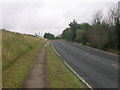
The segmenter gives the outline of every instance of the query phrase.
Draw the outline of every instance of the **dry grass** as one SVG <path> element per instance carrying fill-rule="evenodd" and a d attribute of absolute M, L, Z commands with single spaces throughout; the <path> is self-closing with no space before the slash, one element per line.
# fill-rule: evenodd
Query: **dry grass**
<path fill-rule="evenodd" d="M 24 81 L 25 77 L 27 74 L 27 73 L 35 59 L 37 53 L 40 47 L 41 47 L 48 41 L 43 39 L 42 38 L 29 36 L 27 35 L 20 34 L 7 31 L 2 31 L 2 41 L 3 39 L 2 51 L 3 71 L 2 81 L 4 89 L 5 88 L 21 88 L 22 86 L 22 82 Z"/>
<path fill-rule="evenodd" d="M 12 63 L 25 53 L 30 50 L 34 48 L 34 46 L 42 40 L 43 40 L 42 38 L 34 37 L 26 35 L 15 33 L 3 30 L 2 33 L 2 43 L 3 41 L 2 48 L 2 55 L 3 59 L 2 57 L 3 63 L 3 70 L 10 66 L 11 64 Z"/>

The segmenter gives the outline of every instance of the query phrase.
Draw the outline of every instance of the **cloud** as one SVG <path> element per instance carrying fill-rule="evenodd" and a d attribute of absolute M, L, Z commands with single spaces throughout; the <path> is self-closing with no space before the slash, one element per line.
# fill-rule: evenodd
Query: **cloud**
<path fill-rule="evenodd" d="M 3 2 L 2 5 L 2 13 L 2 28 L 8 29 L 9 30 L 23 33 L 27 33 L 32 34 L 40 32 L 43 37 L 43 35 L 45 32 L 49 32 L 54 34 L 56 35 L 61 34 L 63 30 L 67 27 L 68 27 L 69 22 L 70 22 L 74 19 L 81 23 L 84 22 L 89 22 L 94 12 L 100 9 L 103 9 L 105 13 L 107 10 L 109 5 L 113 5 L 112 4 L 111 2 L 100 2 L 102 3 L 96 2 L 82 2 L 78 0 L 72 1 L 74 0 L 66 0 L 62 1 L 58 0 L 50 0 L 52 1 L 46 0 L 41 0 L 41 2 Z"/>

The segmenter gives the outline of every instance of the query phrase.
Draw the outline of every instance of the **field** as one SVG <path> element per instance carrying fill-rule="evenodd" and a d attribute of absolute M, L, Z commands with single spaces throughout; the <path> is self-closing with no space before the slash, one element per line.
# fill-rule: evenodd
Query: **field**
<path fill-rule="evenodd" d="M 17 88 L 22 87 L 22 83 L 24 80 L 27 73 L 31 66 L 34 61 L 35 57 L 37 53 L 40 48 L 41 47 L 48 41 L 42 38 L 32 36 L 28 35 L 21 34 L 8 31 L 4 30 L 2 32 L 2 65 L 3 78 L 2 76 L 3 82 L 2 80 L 3 84 L 3 87 L 6 88 Z"/>

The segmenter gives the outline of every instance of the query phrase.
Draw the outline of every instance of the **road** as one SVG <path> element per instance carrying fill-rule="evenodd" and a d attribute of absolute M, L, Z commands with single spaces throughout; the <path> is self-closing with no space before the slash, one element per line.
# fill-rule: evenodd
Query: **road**
<path fill-rule="evenodd" d="M 117 56 L 110 54 L 106 53 L 90 48 L 87 47 L 82 45 L 69 42 L 65 41 L 53 41 L 51 42 L 53 46 L 60 56 L 74 71 L 81 77 L 93 88 L 118 88 L 118 56 Z"/>

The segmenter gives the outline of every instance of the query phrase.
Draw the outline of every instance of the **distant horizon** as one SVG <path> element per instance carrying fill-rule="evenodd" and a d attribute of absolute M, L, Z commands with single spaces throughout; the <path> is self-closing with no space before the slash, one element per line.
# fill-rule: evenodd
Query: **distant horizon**
<path fill-rule="evenodd" d="M 29 33 L 25 33 L 17 31 L 5 29 L 6 28 L 0 28 L 1 30 L 4 29 L 8 31 L 18 33 L 22 34 L 26 34 L 35 35 L 36 33 L 39 34 L 41 32 Z M 42 37 L 44 36 L 45 33 L 49 33 L 54 34 L 50 32 L 45 32 L 44 34 L 43 32 L 43 36 L 39 35 Z M 60 36 L 58 35 L 62 34 L 62 31 L 60 34 L 54 36 Z M 79 23 L 77 24 L 81 24 L 83 23 Z M 66 26 L 65 30 L 67 28 Z M 83 22 L 86 23 L 88 22 Z M 89 24 L 90 24 L 90 23 L 89 22 Z M 63 29 L 63 31 L 64 31 L 64 30 Z"/>
<path fill-rule="evenodd" d="M 115 0 L 114 2 L 110 2 L 110 0 L 106 0 L 105 2 L 100 2 L 97 0 L 91 0 L 91 2 L 87 2 L 87 0 L 86 0 L 83 2 L 80 0 L 72 0 L 68 2 L 67 0 L 62 1 L 56 0 L 57 1 L 53 0 L 52 2 L 49 2 L 49 0 L 40 0 L 40 2 L 2 2 L 1 5 L 2 9 L 0 10 L 2 13 L 2 15 L 0 17 L 2 17 L 2 22 L 0 22 L 0 28 L 5 29 L 9 31 L 11 31 L 25 34 L 29 34 L 33 35 L 40 32 L 40 34 L 43 38 L 44 33 L 47 32 L 54 34 L 56 36 L 62 33 L 62 32 L 65 28 L 69 27 L 69 23 L 73 21 L 74 18 L 78 23 L 89 23 L 89 25 L 92 18 L 94 13 L 99 10 L 103 10 L 104 15 L 105 14 L 109 11 L 107 10 L 119 1 L 120 0 Z"/>
<path fill-rule="evenodd" d="M 38 33 L 31 33 L 33 34 L 29 33 L 22 33 L 18 31 L 13 31 L 9 30 L 2 28 L 4 29 L 0 29 L 1 30 L 3 30 L 10 31 L 10 32 L 22 34 L 31 35 L 35 36 L 35 34 L 39 35 L 39 31 Z M 55 34 L 48 32 L 46 32 L 43 34 L 48 33 L 53 34 L 53 35 Z M 55 35 L 55 37 L 56 37 L 62 34 L 62 33 L 58 35 Z M 41 35 L 39 36 L 44 38 L 44 34 L 42 37 Z"/>

